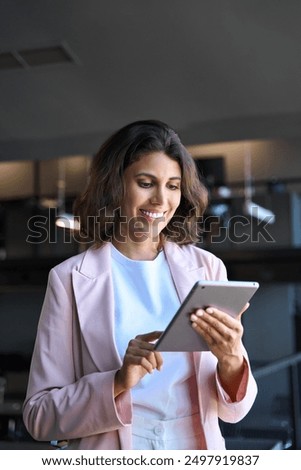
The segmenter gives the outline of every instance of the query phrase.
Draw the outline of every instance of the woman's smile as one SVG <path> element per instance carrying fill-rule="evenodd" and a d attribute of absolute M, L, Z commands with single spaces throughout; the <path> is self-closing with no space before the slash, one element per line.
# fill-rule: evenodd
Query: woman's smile
<path fill-rule="evenodd" d="M 180 203 L 181 197 L 181 170 L 178 162 L 169 157 L 163 152 L 155 152 L 145 155 L 125 169 L 124 176 L 125 195 L 121 209 L 121 215 L 126 217 L 126 224 L 123 224 L 123 234 L 133 239 L 141 231 L 144 235 L 143 239 L 139 237 L 140 241 L 144 241 L 148 230 L 148 235 L 150 239 L 155 239 L 166 226 L 173 216 Z M 142 224 L 145 219 L 146 225 Z M 126 235 L 124 232 L 125 228 L 127 231 Z"/>
<path fill-rule="evenodd" d="M 140 209 L 140 211 L 142 214 L 142 215 L 146 216 L 147 219 L 151 221 L 152 219 L 157 220 L 164 217 L 164 212 L 156 212 L 143 209 Z"/>

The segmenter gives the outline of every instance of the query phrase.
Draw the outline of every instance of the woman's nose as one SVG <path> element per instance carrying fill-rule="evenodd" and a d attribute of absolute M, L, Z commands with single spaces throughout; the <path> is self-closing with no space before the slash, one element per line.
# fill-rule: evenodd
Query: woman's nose
<path fill-rule="evenodd" d="M 164 202 L 165 197 L 164 190 L 160 188 L 156 188 L 153 194 L 152 193 L 151 202 L 153 204 L 162 205 Z"/>

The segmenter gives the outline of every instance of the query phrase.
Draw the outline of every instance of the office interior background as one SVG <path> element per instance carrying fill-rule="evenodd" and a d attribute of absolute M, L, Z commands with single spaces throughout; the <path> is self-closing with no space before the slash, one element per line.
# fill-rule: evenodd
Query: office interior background
<path fill-rule="evenodd" d="M 301 340 L 301 134 L 301 3 L 297 0 L 187 0 L 120 1 L 84 0 L 16 0 L 0 2 L 0 15 L 0 449 L 24 449 L 49 448 L 49 444 L 33 442 L 22 424 L 21 408 L 26 389 L 29 365 L 49 270 L 52 266 L 83 249 L 73 232 L 55 224 L 59 216 L 71 213 L 75 197 L 85 186 L 92 157 L 107 136 L 132 120 L 153 118 L 165 121 L 175 128 L 196 160 L 201 179 L 205 177 L 211 198 L 199 244 L 223 258 L 231 280 L 257 280 L 260 287 L 243 319 L 245 331 L 244 339 L 259 387 L 258 397 L 253 408 L 246 418 L 236 425 L 221 424 L 228 449 L 301 449 L 300 382 Z M 5 383 L 1 393 L 1 377 Z M 65 224 L 71 223 L 65 215 Z"/>

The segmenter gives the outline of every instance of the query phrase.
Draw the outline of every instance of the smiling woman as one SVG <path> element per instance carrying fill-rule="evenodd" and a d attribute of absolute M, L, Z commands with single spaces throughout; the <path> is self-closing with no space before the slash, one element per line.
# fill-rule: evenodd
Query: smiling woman
<path fill-rule="evenodd" d="M 69 449 L 223 449 L 225 445 L 219 426 L 219 419 L 233 423 L 243 418 L 252 406 L 257 390 L 242 339 L 243 330 L 240 318 L 233 318 L 214 307 L 203 312 L 193 311 L 190 317 L 191 327 L 207 342 L 210 352 L 159 352 L 154 349 L 154 344 L 197 280 L 227 280 L 226 269 L 220 259 L 193 244 L 198 238 L 198 222 L 206 207 L 207 193 L 198 176 L 194 162 L 173 129 L 160 121 L 139 121 L 125 126 L 104 143 L 94 158 L 86 191 L 77 201 L 75 214 L 80 216 L 82 236 L 95 243 L 84 252 L 65 261 L 51 270 L 36 339 L 23 415 L 28 431 L 38 440 L 69 440 Z"/>
<path fill-rule="evenodd" d="M 159 239 L 159 235 L 171 220 L 180 204 L 181 198 L 181 168 L 177 162 L 169 157 L 163 152 L 155 152 L 143 155 L 140 159 L 131 164 L 124 172 L 124 181 L 125 195 L 120 208 L 120 214 L 124 221 L 121 232 L 124 241 L 121 243 L 116 239 L 112 239 L 113 245 L 126 255 L 131 252 L 136 252 L 137 257 L 143 256 L 144 259 L 151 259 L 156 257 L 158 251 Z"/>
<path fill-rule="evenodd" d="M 207 190 L 200 182 L 193 159 L 181 142 L 179 137 L 174 130 L 162 122 L 151 120 L 149 121 L 139 121 L 128 125 L 118 131 L 101 146 L 92 163 L 90 174 L 90 180 L 86 190 L 76 202 L 74 210 L 81 220 L 81 233 L 83 240 L 96 242 L 100 246 L 104 242 L 119 238 L 120 223 L 123 222 L 121 211 L 126 195 L 125 178 L 128 170 L 134 164 L 138 164 L 135 176 L 138 184 L 145 189 L 158 186 L 158 177 L 164 174 L 166 178 L 163 167 L 170 170 L 168 185 L 170 191 L 179 189 L 181 194 L 180 202 L 173 215 L 168 221 L 162 231 L 162 237 L 171 238 L 182 244 L 198 241 L 200 219 L 207 205 Z M 138 163 L 146 160 L 141 158 L 152 154 L 153 161 L 152 172 L 148 168 L 148 164 Z M 149 203 L 143 208 L 153 213 L 158 212 L 154 205 Z"/>

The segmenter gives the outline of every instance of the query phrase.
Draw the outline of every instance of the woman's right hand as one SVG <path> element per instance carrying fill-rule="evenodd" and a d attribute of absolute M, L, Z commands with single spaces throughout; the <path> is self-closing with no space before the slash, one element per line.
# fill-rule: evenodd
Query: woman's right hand
<path fill-rule="evenodd" d="M 116 397 L 123 392 L 132 388 L 148 373 L 152 373 L 154 369 L 160 370 L 162 366 L 163 362 L 160 352 L 154 351 L 154 345 L 152 342 L 158 339 L 162 333 L 161 331 L 154 331 L 149 333 L 137 336 L 129 342 L 124 358 L 123 365 L 117 372 L 115 376 L 114 389 L 114 396 Z"/>

